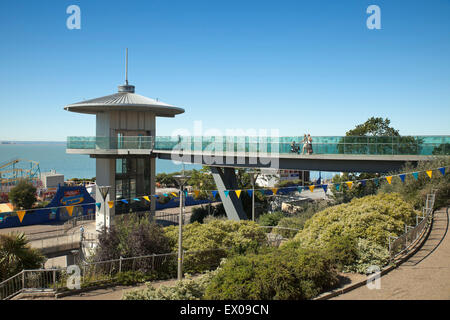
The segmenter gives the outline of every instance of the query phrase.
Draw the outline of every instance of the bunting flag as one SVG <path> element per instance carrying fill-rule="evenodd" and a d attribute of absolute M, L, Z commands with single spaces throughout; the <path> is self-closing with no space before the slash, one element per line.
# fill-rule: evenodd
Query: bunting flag
<path fill-rule="evenodd" d="M 366 186 L 366 180 L 364 179 L 360 181 L 360 182 L 362 186 Z"/>
<path fill-rule="evenodd" d="M 114 201 L 108 201 L 108 205 L 110 209 L 113 208 L 114 204 Z"/>
<path fill-rule="evenodd" d="M 351 189 L 353 184 L 353 181 L 347 181 L 346 184 L 347 185 L 349 189 Z"/>
<path fill-rule="evenodd" d="M 4 220 L 4 217 L 2 216 L 0 216 L 0 222 L 1 224 Z"/>
<path fill-rule="evenodd" d="M 128 201 L 125 199 L 121 199 L 120 201 L 126 204 L 128 204 Z"/>
<path fill-rule="evenodd" d="M 392 176 L 387 176 L 385 177 L 388 183 L 391 184 L 392 178 Z"/>
<path fill-rule="evenodd" d="M 96 203 L 96 205 L 98 209 L 99 211 L 101 207 L 101 203 Z"/>
<path fill-rule="evenodd" d="M 315 185 L 311 185 L 310 187 L 309 185 L 309 189 L 312 193 L 315 187 Z"/>
<path fill-rule="evenodd" d="M 69 214 L 69 216 L 72 216 L 74 206 L 73 208 L 73 206 L 69 206 L 65 208 L 67 209 L 67 211 Z"/>
<path fill-rule="evenodd" d="M 399 176 L 402 182 L 404 183 L 405 181 L 406 174 L 400 174 Z"/>
<path fill-rule="evenodd" d="M 326 185 L 322 185 L 322 187 L 325 193 L 327 192 L 327 189 L 328 185 L 324 184 Z"/>
<path fill-rule="evenodd" d="M 379 180 L 380 179 L 376 178 L 374 180 L 375 185 L 378 186 L 379 184 Z"/>
<path fill-rule="evenodd" d="M 415 179 L 418 180 L 418 178 L 419 172 L 413 172 L 412 174 Z"/>
<path fill-rule="evenodd" d="M 238 198 L 240 198 L 241 190 L 235 190 L 235 192 Z"/>
<path fill-rule="evenodd" d="M 168 197 L 168 194 L 167 193 L 163 193 L 164 196 L 167 197 Z"/>
<path fill-rule="evenodd" d="M 200 191 L 198 190 L 194 190 L 195 199 L 196 198 L 198 198 L 200 193 Z"/>
<path fill-rule="evenodd" d="M 151 202 L 150 198 L 148 197 L 150 196 L 143 196 L 143 197 L 146 201 Z"/>
<path fill-rule="evenodd" d="M 178 194 L 174 192 L 171 193 L 174 197 L 178 197 Z"/>
<path fill-rule="evenodd" d="M 139 202 L 140 202 L 140 199 L 139 198 L 135 198 L 132 200 Z"/>
<path fill-rule="evenodd" d="M 431 177 L 432 179 L 432 170 L 427 170 L 426 172 L 430 179 Z"/>
<path fill-rule="evenodd" d="M 25 210 L 18 210 L 20 211 L 16 211 L 17 215 L 19 219 L 20 223 L 22 223 L 24 216 L 26 212 Z"/>
<path fill-rule="evenodd" d="M 224 193 L 227 198 L 229 194 L 229 190 L 225 190 Z"/>
<path fill-rule="evenodd" d="M 444 177 L 445 173 L 445 167 L 440 168 L 438 169 Z"/>
<path fill-rule="evenodd" d="M 247 190 L 247 194 L 248 193 L 251 198 L 253 194 L 253 190 L 249 190 L 251 189 Z"/>
<path fill-rule="evenodd" d="M 301 193 L 304 189 L 304 187 L 300 186 L 298 187 L 297 188 L 298 192 Z"/>
<path fill-rule="evenodd" d="M 273 188 L 271 189 L 274 195 L 276 195 L 278 190 L 277 188 Z"/>
<path fill-rule="evenodd" d="M 217 194 L 217 191 L 215 190 L 213 191 L 211 191 L 213 198 L 215 198 Z"/>
<path fill-rule="evenodd" d="M 156 195 L 151 195 L 157 199 L 159 198 L 159 196 L 155 194 Z"/>
<path fill-rule="evenodd" d="M 339 191 L 340 186 L 339 182 L 338 184 L 335 184 L 336 190 Z"/>
<path fill-rule="evenodd" d="M 257 190 L 263 197 L 265 194 L 265 190 Z"/>

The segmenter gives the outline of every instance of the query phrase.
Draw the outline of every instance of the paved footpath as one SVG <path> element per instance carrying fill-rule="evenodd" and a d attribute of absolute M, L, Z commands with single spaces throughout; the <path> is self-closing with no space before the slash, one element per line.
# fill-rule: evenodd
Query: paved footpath
<path fill-rule="evenodd" d="M 331 300 L 418 300 L 422 299 L 429 300 L 446 300 L 450 299 L 450 247 L 449 218 L 446 207 L 435 212 L 434 219 L 430 235 L 420 250 L 405 262 L 398 267 L 381 278 L 381 288 L 370 290 L 366 285 L 347 293 L 334 298 Z"/>

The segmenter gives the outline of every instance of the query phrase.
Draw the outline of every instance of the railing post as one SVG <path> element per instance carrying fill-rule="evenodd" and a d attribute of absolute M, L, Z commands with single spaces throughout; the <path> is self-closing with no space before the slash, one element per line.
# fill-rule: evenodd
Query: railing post
<path fill-rule="evenodd" d="M 25 289 L 25 272 L 23 269 L 22 274 L 22 289 Z"/>
<path fill-rule="evenodd" d="M 119 264 L 119 273 L 121 273 L 122 267 L 122 261 L 123 257 L 121 256 L 120 255 Z"/>

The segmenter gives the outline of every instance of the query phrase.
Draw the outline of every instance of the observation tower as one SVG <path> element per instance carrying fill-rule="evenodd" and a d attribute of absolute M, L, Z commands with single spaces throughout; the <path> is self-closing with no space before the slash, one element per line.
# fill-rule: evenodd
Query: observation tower
<path fill-rule="evenodd" d="M 96 115 L 96 137 L 68 137 L 67 153 L 84 154 L 96 159 L 96 181 L 97 187 L 110 186 L 105 202 L 98 187 L 96 194 L 96 202 L 102 203 L 103 208 L 96 214 L 96 229 L 99 230 L 104 224 L 108 228 L 112 225 L 114 214 L 127 212 L 132 208 L 128 205 L 119 201 L 110 209 L 107 202 L 123 199 L 131 199 L 148 195 L 155 194 L 155 156 L 152 152 L 156 134 L 156 117 L 174 117 L 179 114 L 184 113 L 184 109 L 173 106 L 135 93 L 135 86 L 128 83 L 128 49 L 126 55 L 125 84 L 118 86 L 118 92 L 110 95 L 66 105 L 64 109 L 68 111 Z M 154 202 L 136 201 L 132 205 L 140 209 L 149 210 L 154 214 L 155 206 Z"/>

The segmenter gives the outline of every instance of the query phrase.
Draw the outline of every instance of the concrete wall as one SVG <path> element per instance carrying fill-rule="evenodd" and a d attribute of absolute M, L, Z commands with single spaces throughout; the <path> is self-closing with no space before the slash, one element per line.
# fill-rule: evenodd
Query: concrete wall
<path fill-rule="evenodd" d="M 127 111 L 113 111 L 106 113 L 98 113 L 96 120 L 96 136 L 116 136 L 117 134 L 116 130 L 146 131 L 150 131 L 151 135 L 155 136 L 155 114 L 151 112 Z"/>

